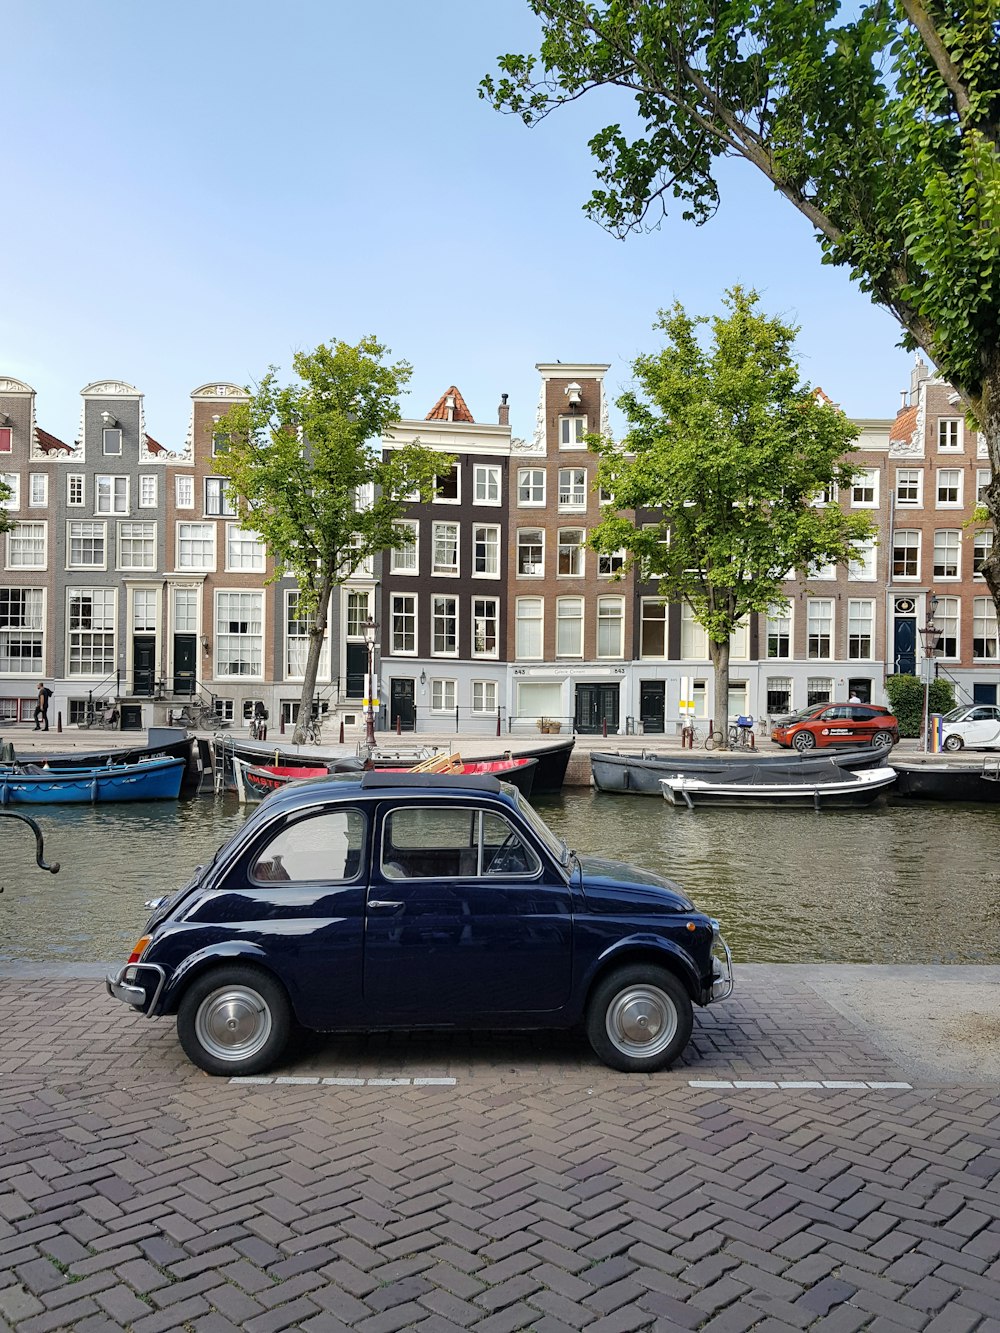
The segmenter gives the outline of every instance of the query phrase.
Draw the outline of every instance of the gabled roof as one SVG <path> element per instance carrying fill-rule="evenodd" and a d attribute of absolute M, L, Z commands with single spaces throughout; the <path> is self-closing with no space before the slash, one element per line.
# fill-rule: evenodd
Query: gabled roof
<path fill-rule="evenodd" d="M 147 434 L 145 438 L 146 447 L 149 453 L 156 455 L 168 452 L 164 446 Z"/>
<path fill-rule="evenodd" d="M 474 424 L 474 419 L 460 391 L 453 385 L 442 395 L 428 414 L 425 419 L 429 421 L 433 420 L 463 422 Z M 450 418 L 448 402 L 448 398 L 453 398 L 453 405 Z"/>
<path fill-rule="evenodd" d="M 43 452 L 48 453 L 61 450 L 70 453 L 75 452 L 74 448 L 36 425 L 35 430 L 35 437 L 37 445 Z"/>
<path fill-rule="evenodd" d="M 890 443 L 907 444 L 911 442 L 917 426 L 917 409 L 916 404 L 900 409 L 893 424 L 890 428 L 889 435 Z"/>

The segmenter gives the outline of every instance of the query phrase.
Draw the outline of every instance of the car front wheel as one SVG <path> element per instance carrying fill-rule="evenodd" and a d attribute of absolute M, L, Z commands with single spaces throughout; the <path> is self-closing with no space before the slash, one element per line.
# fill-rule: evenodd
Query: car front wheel
<path fill-rule="evenodd" d="M 636 964 L 621 968 L 603 979 L 595 988 L 588 1007 L 586 1025 L 588 1038 L 596 1055 L 611 1068 L 627 1072 L 653 1072 L 670 1066 L 684 1050 L 690 1038 L 693 1024 L 692 1003 L 683 986 L 671 972 L 654 965 Z"/>
<path fill-rule="evenodd" d="M 215 969 L 195 980 L 184 994 L 177 1015 L 178 1036 L 185 1053 L 196 1066 L 213 1075 L 238 1076 L 260 1073 L 270 1067 L 286 1049 L 293 1029 L 291 1006 L 282 986 L 265 972 L 252 967 L 228 966 Z"/>
<path fill-rule="evenodd" d="M 798 752 L 804 752 L 815 748 L 816 744 L 815 738 L 811 732 L 807 731 L 801 731 L 795 734 L 792 744 Z"/>
<path fill-rule="evenodd" d="M 876 748 L 890 749 L 894 743 L 894 739 L 892 733 L 884 730 L 874 732 L 871 741 L 871 745 Z"/>
<path fill-rule="evenodd" d="M 945 739 L 943 743 L 943 748 L 947 751 L 952 752 L 956 752 L 962 749 L 964 743 L 961 737 L 956 734 L 950 734 Z"/>

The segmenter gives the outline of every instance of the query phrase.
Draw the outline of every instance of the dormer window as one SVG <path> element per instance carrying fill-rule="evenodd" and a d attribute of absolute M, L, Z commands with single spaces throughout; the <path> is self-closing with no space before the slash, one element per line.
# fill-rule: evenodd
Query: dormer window
<path fill-rule="evenodd" d="M 442 503 L 458 503 L 460 498 L 459 489 L 459 479 L 458 464 L 455 463 L 449 473 L 435 476 L 435 502 Z"/>
<path fill-rule="evenodd" d="M 103 429 L 103 454 L 107 456 L 120 456 L 122 453 L 122 431 L 120 427 L 113 427 Z"/>
<path fill-rule="evenodd" d="M 587 417 L 582 415 L 574 415 L 559 417 L 559 448 L 584 448 L 587 429 Z"/>
<path fill-rule="evenodd" d="M 229 434 L 216 432 L 212 437 L 212 456 L 219 456 L 229 453 L 231 438 Z"/>

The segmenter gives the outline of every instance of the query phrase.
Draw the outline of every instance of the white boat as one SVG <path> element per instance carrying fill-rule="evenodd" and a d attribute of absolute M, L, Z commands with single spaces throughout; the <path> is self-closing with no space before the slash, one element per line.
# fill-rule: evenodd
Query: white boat
<path fill-rule="evenodd" d="M 805 772 L 801 774 L 783 772 L 779 778 L 762 769 L 752 770 L 738 780 L 714 780 L 680 774 L 661 779 L 660 785 L 665 800 L 674 805 L 682 805 L 692 809 L 698 806 L 758 806 L 821 809 L 865 806 L 877 800 L 896 780 L 895 770 L 886 766 L 857 772 L 840 770 L 832 766 L 827 773 Z"/>

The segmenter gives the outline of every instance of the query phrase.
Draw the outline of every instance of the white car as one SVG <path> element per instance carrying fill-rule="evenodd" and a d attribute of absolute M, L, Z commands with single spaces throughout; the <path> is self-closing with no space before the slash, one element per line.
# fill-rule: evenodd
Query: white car
<path fill-rule="evenodd" d="M 942 742 L 944 750 L 954 752 L 965 748 L 976 749 L 1000 749 L 1000 707 L 994 705 L 974 704 L 959 707 L 946 714 L 942 720 Z"/>

